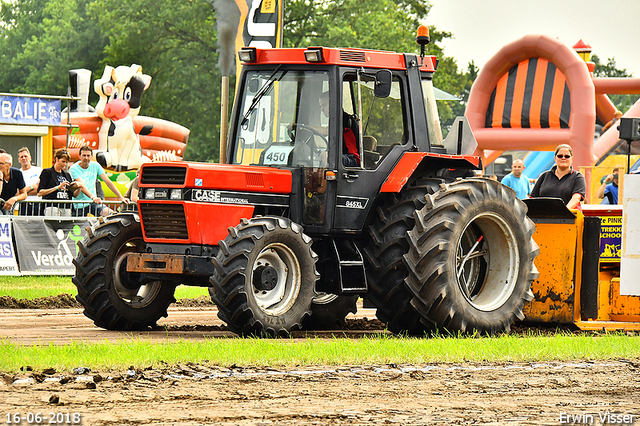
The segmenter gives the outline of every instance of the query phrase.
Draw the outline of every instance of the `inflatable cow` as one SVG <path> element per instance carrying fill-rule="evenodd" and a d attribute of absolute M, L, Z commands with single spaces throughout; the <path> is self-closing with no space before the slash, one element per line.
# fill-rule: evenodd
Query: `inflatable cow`
<path fill-rule="evenodd" d="M 122 66 L 115 68 L 106 65 L 102 78 L 94 82 L 94 91 L 99 95 L 100 99 L 95 109 L 97 114 L 102 120 L 102 125 L 99 132 L 99 144 L 96 159 L 103 167 L 123 171 L 134 169 L 138 169 L 140 165 L 151 160 L 147 156 L 143 155 L 138 134 L 136 134 L 133 121 L 140 111 L 141 99 L 144 92 L 150 85 L 151 77 L 142 73 L 142 67 L 133 63 L 130 67 Z"/>

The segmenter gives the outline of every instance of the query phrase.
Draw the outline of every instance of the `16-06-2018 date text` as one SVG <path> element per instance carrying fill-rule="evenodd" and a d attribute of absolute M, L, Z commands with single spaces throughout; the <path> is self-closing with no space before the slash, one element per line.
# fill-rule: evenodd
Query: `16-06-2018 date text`
<path fill-rule="evenodd" d="M 19 424 L 28 425 L 78 425 L 82 424 L 82 416 L 80 413 L 68 412 L 47 412 L 43 413 L 39 412 L 28 412 L 26 413 L 16 412 L 6 413 L 4 424 L 21 425 Z"/>

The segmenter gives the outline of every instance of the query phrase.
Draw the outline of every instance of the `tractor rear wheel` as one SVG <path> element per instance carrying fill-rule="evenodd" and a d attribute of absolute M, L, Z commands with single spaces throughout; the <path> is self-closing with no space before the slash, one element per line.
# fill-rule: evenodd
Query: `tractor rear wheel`
<path fill-rule="evenodd" d="M 94 321 L 95 325 L 110 330 L 139 330 L 154 326 L 160 317 L 167 317 L 167 307 L 174 301 L 175 284 L 161 281 L 147 282 L 141 280 L 141 274 L 126 272 L 126 259 L 128 254 L 134 252 L 145 252 L 145 245 L 138 216 L 133 214 L 122 214 L 110 217 L 92 228 L 88 228 L 88 236 L 78 243 L 79 253 L 74 261 L 76 272 L 72 280 L 78 291 L 76 298 L 84 307 L 84 314 Z"/>
<path fill-rule="evenodd" d="M 406 282 L 413 295 L 412 304 L 425 320 L 451 332 L 479 332 L 487 335 L 508 330 L 515 319 L 524 319 L 522 310 L 524 303 L 533 299 L 530 283 L 539 276 L 533 261 L 539 250 L 532 237 L 535 227 L 526 214 L 526 205 L 515 197 L 515 193 L 496 181 L 475 178 L 441 185 L 440 191 L 427 196 L 425 207 L 418 211 L 415 226 L 409 233 L 410 249 L 404 258 L 409 272 Z"/>
<path fill-rule="evenodd" d="M 422 179 L 406 186 L 398 195 L 394 195 L 385 203 L 378 207 L 378 215 L 375 220 L 368 228 L 370 239 L 369 245 L 364 249 L 364 256 L 367 263 L 367 278 L 369 286 L 368 298 L 377 308 L 376 318 L 385 323 L 392 333 L 405 333 L 413 335 L 421 335 L 430 330 L 430 326 L 421 321 L 421 317 L 411 304 L 412 295 L 404 283 L 409 271 L 403 262 L 403 257 L 409 250 L 407 234 L 415 225 L 414 213 L 425 205 L 425 195 L 435 192 L 442 180 L 438 179 Z"/>
<path fill-rule="evenodd" d="M 311 238 L 304 234 L 301 226 L 285 218 L 271 217 L 257 217 L 242 220 L 219 245 L 220 251 L 213 261 L 215 269 L 214 275 L 210 279 L 211 286 L 209 290 L 212 299 L 219 309 L 218 315 L 227 325 L 230 330 L 240 335 L 275 336 L 288 336 L 291 330 L 300 329 L 303 319 L 311 313 L 311 304 L 315 295 L 315 284 L 319 275 L 316 270 L 317 255 L 311 250 Z"/>

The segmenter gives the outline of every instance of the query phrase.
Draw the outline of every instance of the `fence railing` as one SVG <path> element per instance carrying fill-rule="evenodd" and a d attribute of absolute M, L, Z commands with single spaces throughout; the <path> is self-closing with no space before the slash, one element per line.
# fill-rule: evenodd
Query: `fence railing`
<path fill-rule="evenodd" d="M 15 203 L 12 210 L 6 210 L 2 207 L 2 213 L 10 215 L 14 215 L 32 217 L 44 216 L 67 217 L 88 217 L 92 216 L 97 217 L 105 214 L 104 209 L 107 209 L 108 214 L 124 211 L 137 211 L 137 205 L 134 203 L 127 204 L 117 201 L 105 201 L 100 204 L 85 202 L 70 201 L 38 200 L 25 200 Z"/>

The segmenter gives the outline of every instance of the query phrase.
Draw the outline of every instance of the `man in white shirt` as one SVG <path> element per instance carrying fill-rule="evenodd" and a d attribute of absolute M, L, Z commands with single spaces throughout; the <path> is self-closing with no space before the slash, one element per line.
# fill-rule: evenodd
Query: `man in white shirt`
<path fill-rule="evenodd" d="M 42 168 L 32 165 L 32 160 L 30 152 L 27 147 L 21 147 L 18 152 L 18 158 L 26 187 L 27 195 L 26 201 L 20 204 L 20 215 L 38 215 L 40 205 L 37 203 L 26 203 L 26 202 L 40 199 L 41 198 L 36 196 L 38 189 L 38 185 Z"/>

